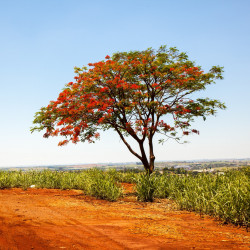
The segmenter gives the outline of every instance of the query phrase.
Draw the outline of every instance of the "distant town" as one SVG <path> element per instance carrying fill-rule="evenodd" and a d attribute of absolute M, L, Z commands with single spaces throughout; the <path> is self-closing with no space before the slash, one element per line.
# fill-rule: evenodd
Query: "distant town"
<path fill-rule="evenodd" d="M 155 169 L 161 171 L 165 169 L 174 170 L 183 169 L 187 171 L 196 171 L 200 172 L 204 171 L 206 172 L 221 171 L 225 171 L 226 169 L 243 167 L 244 166 L 250 166 L 250 158 L 246 158 L 244 159 L 222 159 L 204 160 L 182 161 L 164 161 L 155 163 Z M 21 170 L 25 171 L 30 170 L 47 170 L 45 169 L 60 171 L 78 171 L 93 168 L 103 169 L 104 170 L 112 168 L 118 170 L 139 170 L 137 171 L 143 170 L 143 165 L 139 162 L 124 162 L 120 163 L 104 163 L 88 164 L 66 165 L 59 165 L 37 166 L 29 166 L 7 167 L 1 167 L 0 171 L 10 171 Z"/>

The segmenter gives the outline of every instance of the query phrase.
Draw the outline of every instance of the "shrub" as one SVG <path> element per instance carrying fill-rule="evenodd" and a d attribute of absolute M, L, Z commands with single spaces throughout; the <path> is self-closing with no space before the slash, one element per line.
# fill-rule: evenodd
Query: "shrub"
<path fill-rule="evenodd" d="M 136 188 L 137 196 L 138 200 L 142 201 L 146 201 L 153 202 L 155 195 L 154 196 L 157 187 L 157 183 L 158 179 L 156 175 L 152 174 L 150 175 L 147 173 L 143 173 L 145 174 L 140 174 L 137 179 Z"/>

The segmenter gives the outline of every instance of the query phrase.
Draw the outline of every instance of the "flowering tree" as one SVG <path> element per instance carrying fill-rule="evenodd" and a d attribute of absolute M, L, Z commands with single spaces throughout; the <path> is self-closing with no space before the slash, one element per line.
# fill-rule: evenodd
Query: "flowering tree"
<path fill-rule="evenodd" d="M 44 138 L 61 135 L 66 138 L 59 143 L 59 147 L 66 144 L 70 141 L 74 143 L 87 141 L 91 143 L 100 137 L 98 130 L 112 129 L 116 131 L 130 152 L 138 158 L 149 173 L 153 172 L 155 159 L 153 138 L 156 133 L 160 133 L 165 139 L 172 138 L 180 142 L 181 137 L 193 133 L 200 133 L 195 129 L 191 128 L 191 123 L 195 117 L 201 117 L 205 120 L 206 116 L 215 114 L 217 109 L 224 109 L 225 105 L 217 100 L 197 98 L 192 98 L 193 93 L 203 90 L 217 79 L 222 79 L 222 67 L 214 66 L 206 74 L 202 71 L 200 66 L 195 66 L 194 62 L 190 61 L 185 53 L 181 53 L 175 48 L 169 48 L 162 46 L 156 51 L 150 48 L 149 50 L 115 53 L 112 57 L 106 56 L 104 61 L 88 64 L 90 68 L 75 68 L 76 77 L 74 82 L 69 82 L 60 94 L 56 101 L 51 101 L 47 107 L 43 107 L 35 115 L 34 124 L 39 124 L 31 129 L 31 132 L 45 130 Z M 138 143 L 140 151 L 136 152 L 126 140 L 127 135 L 131 137 Z M 145 142 L 148 143 L 149 151 L 148 156 L 145 151 Z M 159 141 L 164 143 L 164 138 Z"/>

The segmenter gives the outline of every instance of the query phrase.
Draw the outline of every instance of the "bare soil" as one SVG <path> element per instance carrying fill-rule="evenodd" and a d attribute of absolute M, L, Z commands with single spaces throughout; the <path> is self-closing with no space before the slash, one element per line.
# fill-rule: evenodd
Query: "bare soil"
<path fill-rule="evenodd" d="M 250 249 L 250 233 L 243 228 L 238 228 L 231 225 L 224 225 L 209 216 L 201 216 L 195 213 L 178 210 L 174 202 L 166 199 L 162 200 L 157 200 L 153 203 L 139 203 L 133 193 L 132 185 L 124 183 L 125 191 L 125 197 L 116 202 L 108 202 L 83 195 L 82 191 L 68 190 L 29 189 L 25 191 L 17 188 L 5 190 L 0 190 L 0 250 L 32 249 L 154 249 Z"/>

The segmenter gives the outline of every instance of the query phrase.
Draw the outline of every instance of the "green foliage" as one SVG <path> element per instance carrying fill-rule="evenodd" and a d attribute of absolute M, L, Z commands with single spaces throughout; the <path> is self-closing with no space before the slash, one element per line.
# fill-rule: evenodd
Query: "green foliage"
<path fill-rule="evenodd" d="M 0 189 L 18 187 L 25 189 L 29 188 L 31 185 L 35 185 L 36 188 L 71 189 L 76 189 L 83 190 L 85 194 L 94 196 L 95 197 L 108 200 L 113 201 L 117 200 L 122 194 L 122 190 L 119 184 L 116 183 L 114 179 L 103 171 L 93 169 L 93 170 L 84 171 L 80 172 L 60 172 L 47 170 L 41 171 L 27 171 L 29 172 L 15 171 L 10 172 L 4 171 L 0 171 Z"/>
<path fill-rule="evenodd" d="M 203 173 L 195 175 L 189 174 L 181 174 L 179 175 L 166 173 L 162 174 L 156 172 L 152 174 L 138 173 L 134 171 L 117 171 L 113 169 L 106 171 L 95 169 L 77 172 L 61 172 L 45 170 L 46 171 L 30 171 L 26 172 L 20 171 L 0 171 L 0 189 L 18 187 L 26 189 L 33 185 L 37 188 L 79 189 L 84 191 L 85 194 L 94 196 L 105 200 L 114 201 L 123 195 L 121 185 L 117 182 L 127 182 L 136 184 L 136 191 L 138 200 L 151 202 L 156 198 L 169 198 L 175 200 L 181 209 L 198 212 L 201 214 L 207 214 L 218 218 L 227 223 L 249 227 L 250 221 L 250 166 L 236 170 L 230 170 L 222 174 L 213 174 Z"/>
<path fill-rule="evenodd" d="M 223 67 L 213 66 L 208 72 L 204 72 L 201 67 L 189 59 L 187 54 L 179 51 L 176 47 L 161 46 L 157 51 L 151 48 L 141 51 L 117 52 L 111 57 L 107 55 L 103 61 L 88 64 L 89 67 L 75 68 L 75 81 L 67 84 L 56 100 L 41 108 L 35 115 L 31 132 L 38 131 L 44 131 L 44 138 L 59 136 L 65 137 L 58 145 L 66 145 L 70 142 L 75 143 L 88 141 L 92 143 L 99 139 L 101 130 L 105 131 L 109 129 L 115 130 L 128 149 L 143 165 L 146 171 L 153 172 L 155 157 L 153 147 L 155 134 L 159 134 L 164 138 L 159 138 L 159 143 L 164 143 L 169 139 L 173 139 L 179 142 L 185 142 L 184 137 L 193 134 L 199 134 L 198 130 L 194 128 L 192 124 L 198 116 L 205 120 L 207 116 L 213 115 L 220 109 L 225 109 L 226 105 L 218 100 L 206 98 L 196 98 L 195 93 L 205 90 L 208 86 L 223 78 Z M 125 137 L 129 137 L 139 145 L 139 151 L 135 150 Z M 149 156 L 145 151 L 145 142 L 149 147 Z"/>
<path fill-rule="evenodd" d="M 158 179 L 156 175 L 155 174 L 143 173 L 138 176 L 136 184 L 136 188 L 137 196 L 138 200 L 142 201 L 146 201 L 153 202 L 155 195 L 155 191 L 157 188 L 158 182 L 157 184 Z"/>
<path fill-rule="evenodd" d="M 114 183 L 114 177 L 110 174 L 104 174 L 104 172 L 100 170 L 92 170 L 92 172 L 89 172 L 92 176 L 90 183 L 90 185 L 89 194 L 98 198 L 99 198 L 111 201 L 116 201 L 122 194 L 122 190 L 120 185 Z"/>
<path fill-rule="evenodd" d="M 248 227 L 250 223 L 250 175 L 249 176 L 250 167 L 239 170 L 233 170 L 225 172 L 225 174 L 209 174 L 203 173 L 195 176 L 191 175 L 172 175 L 164 174 L 161 176 L 152 176 L 152 180 L 148 177 L 140 178 L 141 181 L 137 182 L 137 186 L 138 198 L 141 200 L 147 200 L 140 197 L 147 197 L 150 195 L 154 198 L 169 198 L 174 199 L 181 209 L 198 212 L 201 214 L 207 214 L 219 218 L 226 223 L 231 223 Z"/>
<path fill-rule="evenodd" d="M 138 177 L 138 173 L 140 173 L 144 172 L 144 171 L 136 169 L 126 169 L 122 171 L 118 171 L 114 169 L 109 169 L 107 172 L 108 175 L 112 176 L 113 180 L 118 182 L 131 183 L 136 183 Z"/>

